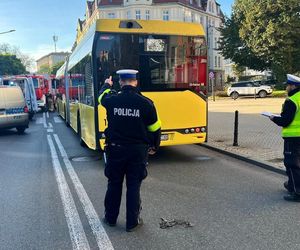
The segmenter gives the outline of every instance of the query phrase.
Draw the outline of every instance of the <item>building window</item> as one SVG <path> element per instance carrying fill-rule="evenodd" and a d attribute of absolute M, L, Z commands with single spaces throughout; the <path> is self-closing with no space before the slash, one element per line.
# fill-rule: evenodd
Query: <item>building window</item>
<path fill-rule="evenodd" d="M 218 66 L 220 69 L 221 65 L 221 57 L 218 57 Z"/>
<path fill-rule="evenodd" d="M 204 24 L 203 21 L 204 20 L 202 15 L 201 17 L 200 15 L 200 23 L 203 25 Z"/>
<path fill-rule="evenodd" d="M 190 4 L 192 5 L 193 4 L 193 0 L 189 0 Z"/>
<path fill-rule="evenodd" d="M 110 19 L 114 19 L 115 17 L 115 13 L 108 13 L 108 18 Z"/>
<path fill-rule="evenodd" d="M 215 39 L 215 47 L 214 45 L 215 49 L 218 49 L 218 40 L 215 36 L 214 41 Z"/>
<path fill-rule="evenodd" d="M 131 19 L 131 11 L 129 9 L 126 13 L 127 19 Z"/>
<path fill-rule="evenodd" d="M 191 22 L 194 22 L 195 20 L 195 14 L 193 12 L 191 15 Z"/>
<path fill-rule="evenodd" d="M 212 11 L 211 2 L 209 2 L 209 12 L 211 12 Z"/>
<path fill-rule="evenodd" d="M 141 18 L 141 11 L 140 10 L 136 10 L 136 20 L 140 20 Z"/>
<path fill-rule="evenodd" d="M 168 21 L 169 19 L 169 11 L 167 10 L 163 10 L 163 20 Z"/>
<path fill-rule="evenodd" d="M 217 63 L 218 61 L 217 60 L 217 56 L 215 56 L 215 67 L 217 67 Z"/>
<path fill-rule="evenodd" d="M 145 18 L 146 20 L 150 20 L 150 10 L 146 10 L 145 14 Z"/>

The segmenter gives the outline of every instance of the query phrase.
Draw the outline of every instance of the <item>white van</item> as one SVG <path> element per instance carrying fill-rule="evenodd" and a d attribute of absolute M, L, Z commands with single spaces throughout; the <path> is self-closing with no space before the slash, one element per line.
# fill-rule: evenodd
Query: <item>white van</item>
<path fill-rule="evenodd" d="M 38 112 L 38 106 L 37 99 L 34 86 L 33 81 L 31 77 L 23 77 L 17 76 L 19 77 L 13 77 L 5 78 L 4 81 L 4 85 L 11 86 L 20 86 L 22 90 L 25 97 L 25 98 L 29 112 L 29 118 L 30 120 L 33 118 L 34 114 Z"/>
<path fill-rule="evenodd" d="M 1 85 L 0 88 L 0 129 L 12 128 L 16 128 L 19 134 L 24 133 L 25 129 L 28 128 L 29 123 L 29 119 L 28 108 L 25 101 L 21 88 L 18 86 L 5 86 Z"/>

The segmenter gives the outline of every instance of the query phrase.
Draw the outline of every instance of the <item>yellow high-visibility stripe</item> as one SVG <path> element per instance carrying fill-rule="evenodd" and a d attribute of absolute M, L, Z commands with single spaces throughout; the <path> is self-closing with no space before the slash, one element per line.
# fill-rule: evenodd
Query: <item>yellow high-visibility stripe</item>
<path fill-rule="evenodd" d="M 107 89 L 99 96 L 98 101 L 100 105 L 101 103 L 101 99 L 102 101 L 103 96 L 111 91 L 111 89 Z"/>
<path fill-rule="evenodd" d="M 158 119 L 154 124 L 147 126 L 148 131 L 153 132 L 154 132 L 161 128 L 161 121 Z"/>

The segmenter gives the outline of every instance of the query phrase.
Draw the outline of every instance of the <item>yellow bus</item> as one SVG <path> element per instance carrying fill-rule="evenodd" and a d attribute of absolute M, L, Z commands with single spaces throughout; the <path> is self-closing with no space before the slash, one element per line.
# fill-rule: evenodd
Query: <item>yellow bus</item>
<path fill-rule="evenodd" d="M 115 72 L 120 69 L 135 69 L 139 71 L 138 78 L 140 91 L 155 103 L 162 125 L 161 146 L 202 143 L 206 140 L 207 126 L 207 99 L 205 95 L 207 86 L 207 49 L 204 30 L 201 25 L 192 23 L 146 20 L 98 19 L 84 34 L 79 34 L 76 43 L 76 47 L 66 62 L 57 72 L 58 86 L 58 92 L 62 95 L 58 102 L 58 112 L 74 130 L 78 133 L 81 144 L 85 144 L 92 149 L 103 149 L 105 138 L 104 131 L 107 125 L 105 109 L 97 102 L 100 87 L 109 76 L 113 75 L 114 87 L 118 89 L 118 77 Z"/>

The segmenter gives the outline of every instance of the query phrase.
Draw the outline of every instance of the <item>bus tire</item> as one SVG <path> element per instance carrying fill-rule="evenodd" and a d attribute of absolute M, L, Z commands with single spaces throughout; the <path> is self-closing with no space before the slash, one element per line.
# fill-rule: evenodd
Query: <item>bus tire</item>
<path fill-rule="evenodd" d="M 79 142 L 82 147 L 86 147 L 86 144 L 82 138 L 81 133 L 81 126 L 80 117 L 78 114 L 77 118 L 78 116 L 77 121 L 77 129 L 79 138 Z"/>

